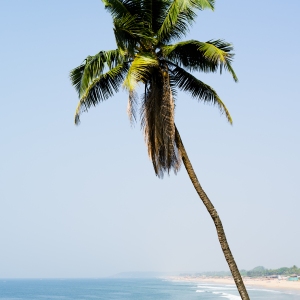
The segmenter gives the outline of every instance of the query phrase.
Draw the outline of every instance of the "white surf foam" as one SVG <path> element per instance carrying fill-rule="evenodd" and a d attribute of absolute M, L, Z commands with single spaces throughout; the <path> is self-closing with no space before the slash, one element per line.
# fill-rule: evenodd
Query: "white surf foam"
<path fill-rule="evenodd" d="M 196 286 L 199 288 L 203 288 L 215 290 L 236 290 L 236 288 L 235 287 L 223 286 L 215 286 L 201 285 Z"/>
<path fill-rule="evenodd" d="M 226 298 L 232 300 L 241 300 L 241 297 L 236 295 L 226 293 L 220 292 L 213 292 L 213 294 L 219 294 L 222 298 Z"/>

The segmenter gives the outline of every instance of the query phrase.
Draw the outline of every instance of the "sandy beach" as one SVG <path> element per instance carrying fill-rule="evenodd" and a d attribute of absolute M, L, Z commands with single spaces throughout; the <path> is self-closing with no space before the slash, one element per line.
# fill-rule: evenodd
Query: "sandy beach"
<path fill-rule="evenodd" d="M 281 290 L 299 292 L 300 295 L 300 281 L 289 281 L 282 279 L 283 280 L 264 278 L 253 278 L 245 277 L 243 279 L 245 284 L 247 288 L 258 288 L 274 290 Z M 200 277 L 192 276 L 170 276 L 167 280 L 178 281 L 190 282 L 201 283 L 214 283 L 224 285 L 235 285 L 234 280 L 230 277 L 212 277 L 198 276 Z"/>

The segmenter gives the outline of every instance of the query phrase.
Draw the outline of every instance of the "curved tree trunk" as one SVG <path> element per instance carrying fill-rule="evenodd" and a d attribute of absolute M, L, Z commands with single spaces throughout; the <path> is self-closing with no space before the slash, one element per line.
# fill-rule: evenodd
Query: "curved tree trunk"
<path fill-rule="evenodd" d="M 194 171 L 185 149 L 178 131 L 175 125 L 175 140 L 178 148 L 181 153 L 182 159 L 188 174 L 193 184 L 195 189 L 208 211 L 215 225 L 217 232 L 220 244 L 226 260 L 230 269 L 236 285 L 242 299 L 245 300 L 250 300 L 246 289 L 232 254 L 229 247 L 221 221 L 216 210 L 201 186 Z"/>

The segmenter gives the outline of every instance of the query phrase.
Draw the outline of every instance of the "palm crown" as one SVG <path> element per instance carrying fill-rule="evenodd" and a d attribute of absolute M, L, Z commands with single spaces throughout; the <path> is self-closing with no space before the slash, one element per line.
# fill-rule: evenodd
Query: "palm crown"
<path fill-rule="evenodd" d="M 174 103 L 177 89 L 188 92 L 194 98 L 217 105 L 226 116 L 228 121 L 232 122 L 230 114 L 216 92 L 209 86 L 193 76 L 190 71 L 215 72 L 224 69 L 228 70 L 237 82 L 237 78 L 231 66 L 233 55 L 231 45 L 221 40 L 211 40 L 207 42 L 202 42 L 195 40 L 177 42 L 175 41 L 184 36 L 195 19 L 197 10 L 214 9 L 214 0 L 102 0 L 106 9 L 112 14 L 117 49 L 108 51 L 101 51 L 94 56 L 88 56 L 81 65 L 71 71 L 71 80 L 78 93 L 80 99 L 75 114 L 75 123 L 79 124 L 81 111 L 87 111 L 91 106 L 95 106 L 100 102 L 109 98 L 123 86 L 129 91 L 128 112 L 131 122 L 137 119 L 138 105 L 149 155 L 153 163 L 155 172 L 159 177 L 172 168 L 176 174 L 180 166 L 181 158 L 175 136 L 174 109 Z M 144 92 L 139 101 L 136 90 L 139 84 L 144 85 Z"/>

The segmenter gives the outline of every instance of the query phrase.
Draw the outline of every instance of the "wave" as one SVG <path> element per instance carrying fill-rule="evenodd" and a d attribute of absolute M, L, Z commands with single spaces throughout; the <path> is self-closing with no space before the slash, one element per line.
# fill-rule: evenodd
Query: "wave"
<path fill-rule="evenodd" d="M 213 294 L 218 295 L 222 298 L 226 298 L 232 300 L 240 300 L 241 298 L 242 297 L 232 294 L 226 292 L 229 291 L 236 291 L 236 287 L 234 286 L 219 286 L 211 284 L 199 284 L 198 283 L 196 292 L 199 293 L 209 293 Z"/>
<path fill-rule="evenodd" d="M 284 291 L 280 291 L 268 289 L 260 288 L 247 288 L 247 290 L 258 291 L 270 292 L 275 293 L 284 293 Z"/>
<path fill-rule="evenodd" d="M 203 288 L 215 290 L 236 290 L 236 287 L 234 286 L 230 287 L 228 286 L 224 286 L 208 285 L 197 285 L 197 288 Z"/>
<path fill-rule="evenodd" d="M 236 295 L 220 292 L 212 292 L 213 294 L 217 294 L 221 296 L 222 298 L 226 298 L 232 300 L 240 300 L 241 298 L 241 297 Z"/>

